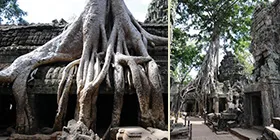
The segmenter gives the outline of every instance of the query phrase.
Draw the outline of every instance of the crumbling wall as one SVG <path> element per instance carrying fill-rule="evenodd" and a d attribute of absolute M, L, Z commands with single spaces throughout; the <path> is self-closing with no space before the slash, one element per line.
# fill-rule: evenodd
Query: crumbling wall
<path fill-rule="evenodd" d="M 248 85 L 245 89 L 245 103 L 246 101 L 245 109 L 245 113 L 246 120 L 248 120 L 247 124 L 252 125 L 254 118 L 252 115 L 253 101 L 252 99 L 254 95 L 253 93 L 260 93 L 261 102 L 258 104 L 261 104 L 261 110 L 263 122 L 263 126 L 271 125 L 271 117 L 280 116 L 280 57 L 280 21 L 280 5 L 278 0 L 276 0 L 272 3 L 267 3 L 267 5 L 264 4 L 257 6 L 253 15 L 251 31 L 252 43 L 251 41 L 250 52 L 252 53 L 255 60 L 253 74 L 254 80 L 253 78 L 254 84 Z"/>
<path fill-rule="evenodd" d="M 254 67 L 255 68 L 253 72 L 254 77 L 254 81 L 258 81 L 263 78 L 269 77 L 272 78 L 272 77 L 279 78 L 280 70 L 280 57 L 279 59 L 280 53 L 280 17 L 280 5 L 278 1 L 275 2 L 266 6 L 264 4 L 257 7 L 254 13 L 252 21 L 253 21 L 251 29 L 252 43 L 251 41 L 250 52 L 252 53 L 255 60 Z"/>
<path fill-rule="evenodd" d="M 244 67 L 238 60 L 236 56 L 231 52 L 226 52 L 226 54 L 221 62 L 221 64 L 219 68 L 219 72 L 218 77 L 219 82 L 223 82 L 229 80 L 231 85 L 232 85 L 236 82 L 245 79 L 245 77 L 243 73 Z"/>
<path fill-rule="evenodd" d="M 148 12 L 147 17 L 145 21 L 145 23 L 155 23 L 160 24 L 158 23 L 163 24 L 161 23 L 167 24 L 168 22 L 168 1 L 166 0 L 152 0 L 152 1 L 149 6 L 148 8 Z"/>
<path fill-rule="evenodd" d="M 244 74 L 244 66 L 240 63 L 235 55 L 231 52 L 226 52 L 226 54 L 221 62 L 221 64 L 219 68 L 218 80 L 222 83 L 221 86 L 221 91 L 223 95 L 220 95 L 220 97 L 225 97 L 227 103 L 225 106 L 226 109 L 230 108 L 234 108 L 239 107 L 237 108 L 242 108 L 242 104 L 240 104 L 243 96 L 243 85 L 247 80 L 245 75 Z M 221 102 L 220 104 L 221 107 L 224 106 Z"/>

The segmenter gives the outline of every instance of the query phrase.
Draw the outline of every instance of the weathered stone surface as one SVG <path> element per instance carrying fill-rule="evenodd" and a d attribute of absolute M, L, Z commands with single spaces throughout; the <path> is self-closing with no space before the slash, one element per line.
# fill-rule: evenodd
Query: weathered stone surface
<path fill-rule="evenodd" d="M 275 117 L 272 119 L 273 127 L 275 128 L 279 130 L 280 130 L 280 117 Z"/>
<path fill-rule="evenodd" d="M 256 10 L 253 16 L 253 21 L 251 33 L 252 39 L 250 50 L 253 55 L 255 59 L 255 65 L 254 63 L 255 69 L 253 74 L 257 82 L 259 78 L 263 78 L 267 76 L 275 77 L 279 76 L 279 72 L 277 72 L 278 67 L 280 62 L 278 61 L 280 52 L 279 39 L 280 30 L 279 26 L 280 22 L 279 21 L 280 17 L 279 12 L 280 11 L 279 7 L 280 7 L 279 3 L 271 5 L 269 5 L 266 7 L 263 5 L 259 6 Z"/>
<path fill-rule="evenodd" d="M 12 134 L 9 138 L 9 140 L 57 140 L 57 139 L 61 134 L 61 132 L 55 132 L 50 135 L 40 134 L 31 135 L 17 134 Z"/>
<path fill-rule="evenodd" d="M 164 131 L 156 128 L 148 127 L 147 130 L 158 139 L 163 140 L 168 140 L 169 131 L 168 133 L 168 131 Z"/>
<path fill-rule="evenodd" d="M 118 133 L 116 135 L 116 139 L 119 140 L 129 140 L 133 139 L 142 140 L 167 140 L 168 138 L 168 131 L 163 131 L 158 129 L 152 128 L 147 128 L 147 130 L 141 127 L 123 127 L 118 129 Z"/>
<path fill-rule="evenodd" d="M 80 122 L 76 122 L 76 120 L 70 120 L 68 123 L 67 127 L 63 127 L 62 135 L 59 138 L 58 136 L 58 140 L 100 140 L 100 139 L 96 133 L 95 135 L 93 131 L 88 129 L 84 123 Z"/>
<path fill-rule="evenodd" d="M 280 39 L 279 41 L 280 30 L 279 26 L 280 22 L 280 6 L 279 2 L 275 2 L 270 4 L 258 6 L 255 11 L 253 17 L 253 21 L 251 29 L 252 43 L 251 41 L 250 52 L 252 53 L 255 60 L 253 73 L 254 79 L 254 83 L 245 87 L 245 107 L 244 105 L 245 112 L 246 124 L 250 126 L 254 124 L 254 119 L 256 118 L 261 120 L 263 126 L 269 126 L 271 123 L 272 117 L 280 117 L 280 99 L 279 95 L 280 91 L 280 45 Z M 254 115 L 254 109 L 254 108 L 260 108 L 259 113 L 255 113 L 261 115 L 259 116 Z M 261 99 L 259 104 L 254 104 L 253 99 L 257 98 Z"/>
<path fill-rule="evenodd" d="M 49 24 L 36 24 L 38 25 L 20 26 L 6 26 L 3 30 L 3 27 L 0 28 L 0 34 L 1 42 L 0 44 L 1 48 L 7 46 L 13 46 L 11 45 L 17 46 L 21 45 L 28 46 L 39 46 L 45 44 L 46 42 L 60 34 L 63 30 L 64 26 L 53 26 Z"/>
<path fill-rule="evenodd" d="M 229 128 L 231 128 L 236 127 L 238 122 L 237 117 L 238 119 L 238 114 L 233 110 L 230 112 L 215 113 L 211 113 L 207 114 L 206 121 L 207 119 L 207 125 L 208 125 L 214 130 L 212 131 L 219 132 L 219 131 L 221 132 L 229 130 Z"/>
<path fill-rule="evenodd" d="M 19 49 L 25 46 L 40 46 L 44 44 L 48 41 L 60 34 L 64 29 L 65 25 L 40 24 L 39 24 L 34 24 L 36 25 L 18 26 L 0 26 L 0 48 L 7 47 L 13 48 L 13 46 L 16 50 L 17 46 Z M 160 24 L 153 23 L 149 24 L 142 24 L 142 27 L 148 32 L 156 35 L 163 36 L 167 37 L 167 29 L 167 24 Z"/>
<path fill-rule="evenodd" d="M 148 12 L 147 17 L 145 21 L 145 23 L 163 23 L 167 24 L 168 22 L 168 1 L 166 0 L 152 0 L 152 1 L 149 6 L 148 8 Z"/>
<path fill-rule="evenodd" d="M 275 140 L 279 140 L 280 138 L 280 131 L 278 129 L 268 126 L 264 128 L 266 129 L 263 131 L 269 135 L 269 136 Z"/>
<path fill-rule="evenodd" d="M 245 77 L 242 72 L 243 72 L 244 68 L 244 67 L 238 60 L 234 54 L 231 53 L 233 52 L 226 52 L 226 54 L 221 62 L 221 64 L 219 68 L 219 72 L 218 79 L 221 83 L 222 82 L 229 80 L 231 85 L 232 85 L 239 80 L 239 81 L 246 78 Z"/>
<path fill-rule="evenodd" d="M 170 134 L 171 139 L 189 139 L 189 135 L 191 134 L 189 134 L 191 130 L 190 131 L 190 127 L 186 127 L 182 125 L 184 124 L 181 123 L 177 123 L 179 124 L 173 124 L 171 129 Z"/>
<path fill-rule="evenodd" d="M 0 26 L 0 70 L 5 68 L 9 66 L 16 58 L 33 50 L 42 45 L 48 41 L 62 32 L 65 27 L 66 26 L 58 23 L 56 24 L 42 24 L 23 26 Z M 64 68 L 67 64 L 67 63 L 59 63 L 41 66 L 34 73 L 29 79 L 28 86 L 28 93 L 35 94 L 56 94 L 57 89 L 59 83 L 62 76 L 62 72 Z M 157 46 L 153 47 L 149 47 L 148 50 L 150 55 L 154 58 L 156 62 L 160 67 L 160 71 L 162 78 L 164 90 L 164 93 L 167 94 L 168 80 L 168 67 L 167 63 L 168 59 L 168 50 L 167 46 Z M 168 32 L 166 24 L 143 24 L 144 29 L 153 34 L 167 37 L 167 32 Z M 7 83 L 6 85 L 5 83 L 0 85 L 0 94 L 11 94 L 11 85 Z M 114 93 L 109 90 L 104 90 L 106 88 L 102 88 L 103 90 L 101 93 Z M 76 90 L 76 84 L 73 84 L 72 90 L 74 94 Z M 42 38 L 38 40 L 33 38 Z M 19 39 L 21 41 L 15 41 Z"/>

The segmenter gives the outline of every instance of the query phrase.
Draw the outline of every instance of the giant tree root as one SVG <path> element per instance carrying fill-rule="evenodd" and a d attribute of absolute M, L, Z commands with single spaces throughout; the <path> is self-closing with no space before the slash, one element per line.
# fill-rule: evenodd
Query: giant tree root
<path fill-rule="evenodd" d="M 112 126 L 117 126 L 119 124 L 125 86 L 133 87 L 138 97 L 140 108 L 141 119 L 140 121 L 142 126 L 148 127 L 165 128 L 162 92 L 162 85 L 158 67 L 154 60 L 150 57 L 147 50 L 148 44 L 161 45 L 167 45 L 167 39 L 149 34 L 145 31 L 133 17 L 122 0 L 90 0 L 81 15 L 61 34 L 44 45 L 31 52 L 16 59 L 10 67 L 0 72 L 0 82 L 14 82 L 13 91 L 17 105 L 17 122 L 18 132 L 23 133 L 36 131 L 36 125 L 33 113 L 28 103 L 28 99 L 26 93 L 26 82 L 29 74 L 32 70 L 40 65 L 61 61 L 73 61 L 65 69 L 63 77 L 59 86 L 57 103 L 59 104 L 54 126 L 54 131 L 61 130 L 64 124 L 62 122 L 67 111 L 68 96 L 72 81 L 75 68 L 78 64 L 76 79 L 77 87 L 77 104 L 75 114 L 76 123 L 83 123 L 87 127 L 95 131 L 96 115 L 96 102 L 98 95 L 100 85 L 104 80 L 110 87 L 113 82 L 115 93 L 114 106 L 112 118 Z M 113 76 L 114 80 L 110 81 L 109 71 L 114 71 Z M 124 83 L 125 80 L 129 81 L 129 85 Z M 25 83 L 21 85 L 18 83 Z"/>

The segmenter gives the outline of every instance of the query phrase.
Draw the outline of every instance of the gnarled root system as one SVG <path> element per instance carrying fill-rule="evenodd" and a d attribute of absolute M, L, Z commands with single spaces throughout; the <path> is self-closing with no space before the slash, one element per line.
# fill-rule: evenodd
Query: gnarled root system
<path fill-rule="evenodd" d="M 75 115 L 75 119 L 82 122 L 89 128 L 95 130 L 96 118 L 96 102 L 98 95 L 100 85 L 104 80 L 108 86 L 112 85 L 114 89 L 114 103 L 111 126 L 118 126 L 120 121 L 120 116 L 123 103 L 123 95 L 125 91 L 125 85 L 135 89 L 139 102 L 141 118 L 140 122 L 142 126 L 150 126 L 160 128 L 164 128 L 164 115 L 162 93 L 162 85 L 158 67 L 154 60 L 150 57 L 147 50 L 148 44 L 163 45 L 167 45 L 167 39 L 149 34 L 145 31 L 133 17 L 122 0 L 90 0 L 81 15 L 61 34 L 44 45 L 29 53 L 18 58 L 6 69 L 0 72 L 0 82 L 14 82 L 13 91 L 16 100 L 17 108 L 17 129 L 19 133 L 23 133 L 34 132 L 36 127 L 35 119 L 31 107 L 29 106 L 26 91 L 26 82 L 29 74 L 32 70 L 40 65 L 61 61 L 70 61 L 63 73 L 63 77 L 59 86 L 57 96 L 58 110 L 53 129 L 56 130 L 61 130 L 63 125 L 62 122 L 67 111 L 68 95 L 74 75 L 76 72 L 77 94 L 77 103 Z M 113 73 L 110 73 L 110 68 Z"/>

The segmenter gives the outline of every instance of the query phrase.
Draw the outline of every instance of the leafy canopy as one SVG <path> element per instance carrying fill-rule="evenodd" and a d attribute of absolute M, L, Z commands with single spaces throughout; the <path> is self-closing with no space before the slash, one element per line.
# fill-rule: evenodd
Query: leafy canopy
<path fill-rule="evenodd" d="M 202 50 L 194 45 L 194 43 L 189 41 L 188 37 L 184 31 L 183 31 L 179 28 L 174 28 L 173 31 L 173 39 L 171 49 L 171 74 L 172 78 L 176 81 L 174 82 L 185 83 L 191 80 L 191 76 L 189 74 L 192 69 L 195 68 L 197 69 L 202 62 L 204 55 L 201 55 L 200 51 Z"/>
<path fill-rule="evenodd" d="M 0 23 L 2 24 L 3 22 L 10 23 L 26 23 L 26 22 L 22 17 L 27 15 L 28 14 L 21 9 L 20 10 L 18 3 L 17 5 L 17 0 L 0 0 Z"/>
<path fill-rule="evenodd" d="M 196 47 L 202 48 L 206 51 L 210 45 L 211 41 L 215 38 L 219 38 L 221 43 L 225 50 L 229 49 L 233 50 L 238 57 L 239 61 L 244 64 L 247 72 L 251 74 L 252 68 L 252 64 L 246 62 L 251 56 L 248 51 L 251 39 L 250 36 L 250 32 L 251 20 L 254 8 L 258 2 L 267 2 L 267 0 L 202 0 L 179 0 L 174 3 L 177 3 L 176 11 L 176 15 L 175 26 L 179 28 L 187 34 L 183 34 L 188 37 L 180 36 L 183 38 L 187 38 L 190 40 L 194 40 Z M 174 36 L 174 42 L 178 41 Z M 177 54 L 174 54 L 174 57 L 177 57 Z"/>

